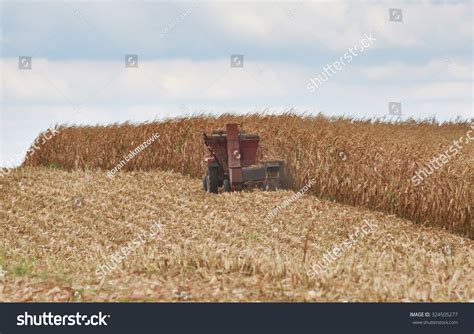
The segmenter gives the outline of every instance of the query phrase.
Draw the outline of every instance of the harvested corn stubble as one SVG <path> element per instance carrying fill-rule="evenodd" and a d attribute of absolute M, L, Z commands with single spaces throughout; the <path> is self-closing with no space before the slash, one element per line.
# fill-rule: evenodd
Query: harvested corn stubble
<path fill-rule="evenodd" d="M 289 191 L 266 192 L 256 191 L 216 194 L 203 193 L 200 180 L 169 171 L 135 172 L 120 172 L 112 179 L 103 170 L 65 171 L 47 168 L 21 167 L 0 180 L 1 189 L 0 264 L 7 273 L 0 280 L 1 301 L 352 301 L 467 301 L 473 299 L 473 241 L 435 227 L 422 226 L 394 216 L 336 203 L 305 195 L 278 212 L 270 223 L 263 223 L 268 211 L 295 193 Z"/>

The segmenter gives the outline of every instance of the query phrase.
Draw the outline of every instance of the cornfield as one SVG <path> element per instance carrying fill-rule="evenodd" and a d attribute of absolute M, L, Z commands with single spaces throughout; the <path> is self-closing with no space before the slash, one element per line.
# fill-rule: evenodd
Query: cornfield
<path fill-rule="evenodd" d="M 226 123 L 239 123 L 242 130 L 260 134 L 259 159 L 281 159 L 285 160 L 290 189 L 298 190 L 312 178 L 316 181 L 308 193 L 321 198 L 380 211 L 406 218 L 418 224 L 437 226 L 473 238 L 472 214 L 473 146 L 467 141 L 461 146 L 458 153 L 416 185 L 412 181 L 413 176 L 433 158 L 444 152 L 457 140 L 464 138 L 470 129 L 468 122 L 453 122 L 440 125 L 434 122 L 420 122 L 386 123 L 379 121 L 303 116 L 286 114 L 282 115 L 255 115 L 210 117 L 206 115 L 140 124 L 115 124 L 107 126 L 58 126 L 59 133 L 30 153 L 25 159 L 24 166 L 46 166 L 68 170 L 79 169 L 113 169 L 127 154 L 156 133 L 161 137 L 123 166 L 124 171 L 140 170 L 147 171 L 157 169 L 170 170 L 194 177 L 202 176 L 205 167 L 203 159 L 206 149 L 201 138 L 203 133 L 224 129 Z"/>

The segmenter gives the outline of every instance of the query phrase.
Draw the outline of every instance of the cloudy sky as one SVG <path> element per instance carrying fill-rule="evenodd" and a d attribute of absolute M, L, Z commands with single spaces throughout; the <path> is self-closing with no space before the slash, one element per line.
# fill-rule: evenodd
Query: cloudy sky
<path fill-rule="evenodd" d="M 128 121 L 140 122 L 202 112 L 213 113 L 282 112 L 292 107 L 301 112 L 360 117 L 373 117 L 400 118 L 436 118 L 440 121 L 474 117 L 472 106 L 473 1 L 417 1 L 391 1 L 236 2 L 106 1 L 1 1 L 1 70 L 0 166 L 17 165 L 38 133 L 55 124 L 105 124 Z M 402 103 L 391 113 L 388 106 L 390 102 Z M 323 80 L 310 90 L 310 78 Z"/>

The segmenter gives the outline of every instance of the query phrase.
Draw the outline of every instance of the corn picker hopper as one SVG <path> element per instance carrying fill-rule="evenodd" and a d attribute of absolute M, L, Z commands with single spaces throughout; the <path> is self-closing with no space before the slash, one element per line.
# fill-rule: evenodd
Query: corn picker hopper
<path fill-rule="evenodd" d="M 280 188 L 284 188 L 285 175 L 284 174 L 284 161 L 279 160 L 273 161 L 267 161 L 256 163 L 256 155 L 260 137 L 256 134 L 239 133 L 237 124 L 226 124 L 226 132 L 214 132 L 210 135 L 203 134 L 205 144 L 209 150 L 210 156 L 205 158 L 207 169 L 203 179 L 203 189 L 210 193 L 218 193 L 219 187 L 222 187 L 225 192 L 257 187 L 266 190 L 275 190 Z"/>

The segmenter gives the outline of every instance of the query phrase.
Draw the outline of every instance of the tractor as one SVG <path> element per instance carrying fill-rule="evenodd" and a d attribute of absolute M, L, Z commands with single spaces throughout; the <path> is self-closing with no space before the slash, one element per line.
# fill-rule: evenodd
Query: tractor
<path fill-rule="evenodd" d="M 221 187 L 224 192 L 237 191 L 252 188 L 259 188 L 265 190 L 275 190 L 285 188 L 284 161 L 279 160 L 271 161 L 256 162 L 256 158 L 259 141 L 259 136 L 256 134 L 250 134 L 239 132 L 238 124 L 226 124 L 226 131 L 216 131 L 209 135 L 203 134 L 204 142 L 209 151 L 210 155 L 205 158 L 206 167 L 206 172 L 202 179 L 203 185 L 203 189 L 209 193 L 218 193 Z"/>

